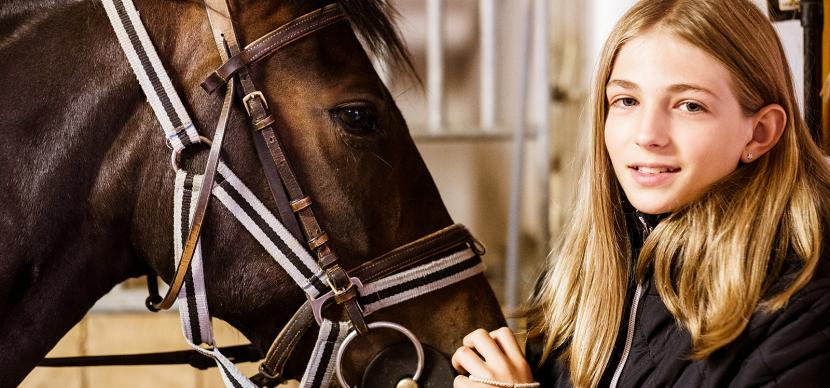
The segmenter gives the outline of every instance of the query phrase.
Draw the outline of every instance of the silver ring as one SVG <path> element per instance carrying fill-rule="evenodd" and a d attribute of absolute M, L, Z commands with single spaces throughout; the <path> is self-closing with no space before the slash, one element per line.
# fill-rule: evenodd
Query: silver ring
<path fill-rule="evenodd" d="M 386 321 L 371 322 L 367 325 L 369 329 L 382 328 L 386 328 L 395 330 L 405 335 L 414 345 L 417 355 L 418 362 L 415 373 L 412 378 L 417 382 L 420 377 L 424 367 L 424 353 L 422 345 L 414 334 L 404 327 L 398 324 Z M 342 358 L 345 353 L 346 349 L 352 340 L 359 334 L 353 329 L 344 339 L 337 353 L 335 368 L 338 380 L 341 386 L 345 388 L 351 387 L 345 380 L 342 374 Z"/>
<path fill-rule="evenodd" d="M 180 169 L 179 163 L 181 156 L 181 152 L 184 148 L 176 150 L 174 149 L 171 153 L 171 162 L 172 168 L 176 171 Z M 212 147 L 212 140 L 204 136 L 200 135 L 199 138 L 200 142 Z"/>

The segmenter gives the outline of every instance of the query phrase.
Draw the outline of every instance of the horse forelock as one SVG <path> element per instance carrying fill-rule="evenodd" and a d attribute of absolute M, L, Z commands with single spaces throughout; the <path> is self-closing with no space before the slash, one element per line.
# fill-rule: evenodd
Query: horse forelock
<path fill-rule="evenodd" d="M 411 56 L 396 25 L 396 18 L 400 16 L 393 5 L 386 0 L 336 0 L 343 10 L 356 33 L 362 38 L 374 55 L 398 67 L 417 79 L 417 75 L 412 64 Z"/>

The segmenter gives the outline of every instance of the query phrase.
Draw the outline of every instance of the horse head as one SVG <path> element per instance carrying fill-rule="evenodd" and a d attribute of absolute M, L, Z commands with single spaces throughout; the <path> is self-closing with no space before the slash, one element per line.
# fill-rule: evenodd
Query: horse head
<path fill-rule="evenodd" d="M 8 86 L 0 97 L 7 108 L 0 113 L 1 121 L 12 124 L 0 155 L 8 168 L 1 172 L 3 189 L 14 199 L 0 213 L 0 258 L 0 344 L 11 351 L 0 356 L 0 365 L 11 365 L 0 382 L 18 382 L 103 294 L 126 278 L 156 272 L 168 283 L 173 277 L 173 183 L 175 173 L 157 121 L 137 84 L 99 2 L 70 2 L 43 12 L 36 1 L 13 1 L 1 8 L 0 20 L 12 34 L 0 42 L 0 50 L 8 60 L 0 61 L 0 79 Z M 379 255 L 453 224 L 392 96 L 377 75 L 357 36 L 361 36 L 366 47 L 406 64 L 405 51 L 393 27 L 386 1 L 342 1 L 340 5 L 348 18 L 303 37 L 249 67 L 248 72 L 265 97 L 286 156 L 344 269 L 352 269 Z M 239 222 L 215 200 L 209 205 L 201 238 L 209 312 L 238 328 L 263 353 L 305 298 L 302 292 Z M 143 0 L 136 4 L 159 55 L 201 134 L 210 137 L 222 104 L 221 90 L 209 95 L 199 86 L 204 78 L 221 64 L 203 3 L 185 1 Z M 478 275 L 454 285 L 374 313 L 368 320 L 394 321 L 413 330 L 421 341 L 448 355 L 459 345 L 463 335 L 477 327 L 493 328 L 504 323 L 497 303 L 483 276 Z M 270 209 L 276 209 L 244 109 L 236 100 L 221 157 Z M 237 34 L 243 45 L 300 16 L 325 6 L 328 1 L 237 1 L 229 3 Z M 382 332 L 355 349 L 347 375 L 354 379 L 371 355 L 396 340 Z M 307 360 L 315 336 L 307 333 L 285 370 L 287 376 L 298 376 Z M 196 173 L 204 166 L 208 149 L 195 146 L 184 152 L 182 166 Z"/>

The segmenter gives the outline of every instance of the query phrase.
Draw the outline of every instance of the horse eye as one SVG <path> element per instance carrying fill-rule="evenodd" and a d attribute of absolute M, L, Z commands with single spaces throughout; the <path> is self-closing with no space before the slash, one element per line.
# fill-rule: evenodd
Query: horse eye
<path fill-rule="evenodd" d="M 377 132 L 377 119 L 375 111 L 371 107 L 365 106 L 343 106 L 345 107 L 335 108 L 332 112 L 333 118 L 348 132 L 360 135 L 367 135 Z"/>

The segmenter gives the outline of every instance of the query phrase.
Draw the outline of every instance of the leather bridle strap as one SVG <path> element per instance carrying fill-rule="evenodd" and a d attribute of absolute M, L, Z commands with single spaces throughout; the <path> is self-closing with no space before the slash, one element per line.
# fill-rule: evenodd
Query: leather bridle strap
<path fill-rule="evenodd" d="M 228 82 L 237 72 L 277 51 L 283 47 L 307 35 L 343 19 L 344 15 L 337 4 L 330 4 L 319 10 L 301 16 L 263 36 L 250 44 L 230 58 L 223 58 L 224 63 L 206 78 L 201 85 L 205 91 L 212 93 L 219 87 Z"/>
<path fill-rule="evenodd" d="M 222 145 L 229 118 L 234 89 L 234 84 L 232 80 L 228 85 L 219 119 L 214 135 L 204 174 L 204 181 L 205 187 L 200 191 L 187 240 L 184 247 L 184 251 L 172 281 L 164 298 L 160 303 L 151 303 L 155 309 L 169 309 L 174 302 L 184 282 L 191 261 L 196 250 L 206 212 L 211 196 L 211 191 L 219 160 Z"/>
<path fill-rule="evenodd" d="M 177 351 L 135 354 L 111 355 L 45 358 L 39 362 L 37 366 L 48 367 L 71 367 L 94 366 L 119 366 L 142 365 L 166 365 L 187 364 L 198 369 L 206 369 L 218 366 L 212 359 L 195 350 Z M 254 362 L 261 359 L 259 351 L 251 345 L 237 345 L 233 346 L 218 348 L 232 363 Z"/>
<path fill-rule="evenodd" d="M 239 51 L 239 44 L 230 14 L 226 0 L 206 0 L 205 4 L 215 43 L 220 53 L 220 57 L 223 63 L 242 63 L 238 60 L 243 53 Z M 303 237 L 298 223 L 289 205 L 289 201 L 284 189 L 278 172 L 267 156 L 267 147 L 262 139 L 254 138 L 255 147 L 270 190 L 276 202 L 278 211 L 283 224 L 298 240 L 302 241 Z M 218 87 L 228 82 L 240 68 L 236 68 L 231 72 L 227 74 L 227 78 L 222 78 L 220 83 L 216 83 L 208 92 L 213 93 Z M 279 31 L 284 31 L 284 26 L 278 28 L 257 41 L 258 42 L 268 36 L 279 38 L 283 36 Z M 226 52 L 222 49 L 224 41 L 233 42 L 233 46 Z M 268 45 L 270 52 L 280 48 L 284 45 Z M 307 19 L 306 15 L 293 20 Z M 256 57 L 260 60 L 265 55 Z M 221 69 L 212 74 L 217 74 Z M 292 25 L 294 21 L 286 25 Z M 273 41 L 273 37 L 269 42 Z"/>
<path fill-rule="evenodd" d="M 312 201 L 303 191 L 288 161 L 278 137 L 275 123 L 263 94 L 254 84 L 246 66 L 239 66 L 234 68 L 237 73 L 244 96 L 243 103 L 255 129 L 255 136 L 261 136 L 267 147 L 271 163 L 276 166 L 282 184 L 285 188 L 293 211 L 297 214 L 310 250 L 315 253 L 319 264 L 326 274 L 330 288 L 335 293 L 337 301 L 346 311 L 356 330 L 362 334 L 368 333 L 368 329 L 356 297 L 357 292 L 347 272 L 339 265 L 337 255 L 328 244 L 328 236 L 320 226 L 311 207 Z M 252 60 L 258 60 L 300 37 L 343 19 L 341 9 L 335 4 L 299 17 L 296 22 L 291 22 L 284 28 L 279 28 L 263 38 L 271 44 L 263 44 L 261 39 L 246 47 Z M 225 0 L 207 0 L 207 5 L 214 36 L 223 36 L 225 40 L 235 39 L 236 35 L 229 17 L 229 11 Z M 242 54 L 230 51 L 231 58 Z"/>

